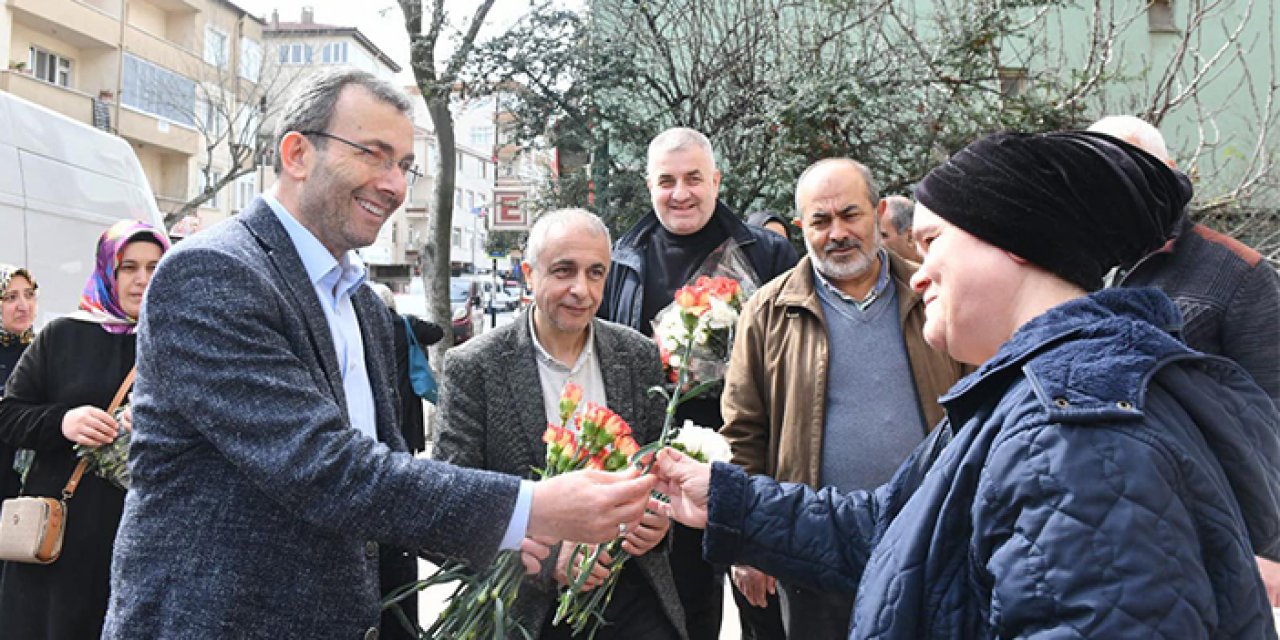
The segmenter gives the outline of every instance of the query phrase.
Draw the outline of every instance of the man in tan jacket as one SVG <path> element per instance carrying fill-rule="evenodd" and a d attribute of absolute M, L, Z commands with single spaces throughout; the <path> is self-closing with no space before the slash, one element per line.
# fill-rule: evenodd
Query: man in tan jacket
<path fill-rule="evenodd" d="M 730 440 L 735 462 L 749 473 L 764 473 L 783 481 L 804 482 L 814 487 L 833 486 L 843 492 L 880 486 L 944 414 L 935 400 L 966 372 L 960 364 L 927 346 L 921 334 L 925 309 L 908 282 L 916 268 L 881 247 L 877 212 L 879 197 L 868 168 L 850 159 L 826 159 L 812 165 L 798 179 L 796 194 L 798 218 L 809 253 L 798 265 L 757 292 L 743 310 L 722 398 L 723 434 Z M 822 593 L 798 584 L 783 584 L 780 597 L 787 638 L 842 638 L 847 631 L 854 593 Z M 734 583 L 755 606 L 763 606 L 775 586 L 772 578 L 750 567 L 734 567 Z"/>

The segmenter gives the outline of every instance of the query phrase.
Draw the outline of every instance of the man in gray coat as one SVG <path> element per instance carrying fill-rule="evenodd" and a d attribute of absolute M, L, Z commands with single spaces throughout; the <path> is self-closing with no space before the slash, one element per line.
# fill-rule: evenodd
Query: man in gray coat
<path fill-rule="evenodd" d="M 522 270 L 535 293 L 535 306 L 509 324 L 469 342 L 446 355 L 440 407 L 441 426 L 435 455 L 438 459 L 463 466 L 523 475 L 545 464 L 544 423 L 560 425 L 559 398 L 567 382 L 583 387 L 583 401 L 608 406 L 631 425 L 636 442 L 644 444 L 659 438 L 664 412 L 661 402 L 646 395 L 649 388 L 662 382 L 661 362 L 655 344 L 633 329 L 595 318 L 610 263 L 610 233 L 597 216 L 580 208 L 552 212 L 540 218 L 531 230 Z M 604 615 L 609 624 L 595 637 L 660 640 L 685 638 L 683 617 L 663 542 L 670 523 L 666 517 L 651 513 L 626 538 L 623 549 L 635 556 L 622 570 L 617 587 Z M 567 582 L 566 568 L 573 546 L 565 543 L 538 579 L 528 579 L 517 601 L 517 614 L 525 628 L 543 640 L 570 637 L 568 625 L 551 625 L 558 586 Z"/>
<path fill-rule="evenodd" d="M 550 549 L 525 537 L 603 541 L 614 537 L 621 525 L 639 526 L 652 482 L 619 474 L 571 474 L 544 484 L 412 458 L 399 432 L 390 316 L 369 288 L 361 286 L 365 269 L 353 249 L 370 244 L 391 212 L 402 202 L 413 167 L 410 105 L 398 90 L 362 71 L 338 68 L 310 79 L 287 107 L 277 128 L 277 185 L 237 218 L 188 239 L 156 271 L 140 322 L 130 467 L 133 479 L 116 543 L 105 638 L 377 638 L 379 614 L 377 562 L 381 543 L 430 552 L 484 566 L 500 548 L 524 550 L 531 571 Z"/>

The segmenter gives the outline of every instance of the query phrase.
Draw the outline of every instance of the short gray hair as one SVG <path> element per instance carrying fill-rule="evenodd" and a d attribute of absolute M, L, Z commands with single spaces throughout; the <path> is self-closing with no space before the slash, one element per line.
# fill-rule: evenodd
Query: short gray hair
<path fill-rule="evenodd" d="M 886 209 L 888 213 L 888 219 L 898 233 L 902 234 L 913 227 L 914 202 L 909 198 L 898 195 L 886 196 L 883 200 L 886 204 Z"/>
<path fill-rule="evenodd" d="M 280 143 L 285 135 L 293 131 L 328 131 L 338 99 L 343 89 L 351 85 L 362 86 L 380 101 L 390 105 L 406 115 L 411 114 L 412 106 L 405 94 L 393 85 L 378 78 L 369 72 L 350 67 L 338 67 L 319 71 L 301 80 L 298 91 L 291 97 L 282 112 L 274 132 L 273 167 L 277 174 L 282 173 L 282 162 L 279 156 Z M 320 147 L 327 142 L 323 139 L 318 139 L 314 142 Z"/>
<path fill-rule="evenodd" d="M 1157 128 L 1149 123 L 1134 116 L 1120 115 L 1118 116 L 1106 116 L 1089 126 L 1087 130 L 1091 132 L 1103 133 L 1133 145 L 1152 155 L 1162 162 L 1169 165 L 1172 161 L 1163 136 Z"/>
<path fill-rule="evenodd" d="M 576 223 L 581 223 L 591 234 L 603 237 L 607 246 L 612 246 L 611 238 L 608 228 L 597 215 L 585 209 L 579 208 L 565 208 L 551 211 L 543 215 L 536 220 L 530 231 L 524 254 L 524 261 L 535 268 L 546 241 L 546 236 L 553 227 L 565 226 Z"/>
<path fill-rule="evenodd" d="M 653 177 L 656 160 L 660 155 L 691 147 L 698 147 L 709 157 L 713 171 L 716 167 L 716 158 L 709 139 L 699 131 L 685 127 L 676 127 L 665 130 L 654 138 L 649 144 L 647 153 L 646 176 Z"/>
<path fill-rule="evenodd" d="M 873 210 L 877 207 L 880 199 L 878 187 L 870 171 L 864 164 L 849 158 L 825 158 L 817 161 L 805 169 L 797 180 L 795 192 L 795 201 L 796 217 L 802 217 L 804 213 L 801 209 L 800 200 L 800 187 L 815 170 L 831 165 L 840 164 L 845 164 L 855 169 L 863 181 Z"/>

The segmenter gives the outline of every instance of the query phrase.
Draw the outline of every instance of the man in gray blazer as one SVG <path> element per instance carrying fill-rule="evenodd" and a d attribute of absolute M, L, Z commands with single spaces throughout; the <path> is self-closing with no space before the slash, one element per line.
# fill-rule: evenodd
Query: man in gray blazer
<path fill-rule="evenodd" d="M 664 412 L 661 401 L 647 396 L 647 389 L 662 382 L 661 362 L 655 343 L 628 327 L 595 318 L 610 263 L 610 233 L 597 216 L 582 209 L 566 209 L 542 216 L 531 230 L 522 268 L 535 296 L 534 306 L 509 324 L 476 338 L 446 355 L 440 406 L 441 425 L 435 454 L 438 459 L 464 466 L 523 475 L 544 464 L 543 424 L 560 424 L 558 399 L 567 382 L 582 386 L 584 400 L 610 407 L 632 426 L 635 440 L 643 445 L 659 438 Z M 623 548 L 636 557 L 625 565 L 604 616 L 609 624 L 595 637 L 666 640 L 686 637 L 684 620 L 663 541 L 670 525 L 666 517 L 651 513 L 628 536 Z M 567 625 L 551 626 L 557 588 L 567 582 L 565 567 L 573 546 L 565 543 L 538 578 L 528 578 L 516 602 L 517 615 L 526 629 L 542 640 L 571 637 Z"/>
<path fill-rule="evenodd" d="M 623 525 L 639 526 L 652 482 L 616 474 L 573 474 L 557 487 L 411 457 L 399 432 L 390 315 L 363 282 L 365 269 L 353 249 L 370 244 L 387 218 L 403 200 L 413 164 L 409 103 L 398 90 L 362 71 L 339 69 L 310 78 L 287 107 L 277 128 L 277 185 L 237 218 L 185 240 L 156 270 L 140 323 L 130 466 L 133 482 L 117 537 L 105 638 L 377 638 L 379 614 L 377 563 L 380 543 L 422 550 L 484 566 L 500 548 L 525 550 L 527 567 L 534 571 L 549 548 L 525 537 L 610 540 Z"/>

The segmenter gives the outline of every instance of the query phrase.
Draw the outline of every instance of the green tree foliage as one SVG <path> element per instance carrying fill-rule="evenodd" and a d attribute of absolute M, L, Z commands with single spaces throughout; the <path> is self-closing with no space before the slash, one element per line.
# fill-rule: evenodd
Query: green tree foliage
<path fill-rule="evenodd" d="M 466 73 L 482 89 L 514 95 L 519 137 L 547 136 L 559 150 L 564 170 L 543 195 L 542 207 L 591 205 L 618 232 L 650 209 L 643 179 L 646 145 L 653 135 L 670 126 L 690 126 L 709 135 L 724 177 L 721 198 L 741 213 L 760 208 L 791 210 L 794 181 L 806 165 L 826 156 L 852 156 L 871 167 L 883 193 L 904 193 L 931 168 L 978 136 L 1000 130 L 1045 131 L 1084 126 L 1103 113 L 1135 113 L 1161 125 L 1166 115 L 1196 106 L 1197 88 L 1217 77 L 1250 46 L 1238 28 L 1252 18 L 1247 7 L 1194 0 L 1168 48 L 1174 53 L 1155 61 L 1124 54 L 1135 29 L 1146 35 L 1146 5 L 1102 0 L 1069 3 L 1062 0 L 718 0 L 591 0 L 582 16 L 542 5 L 504 36 L 479 49 Z M 1222 198 L 1235 205 L 1267 181 L 1274 144 L 1276 81 L 1255 82 L 1259 119 L 1247 174 L 1233 185 L 1207 185 L 1198 201 L 1218 209 Z M 1214 40 L 1201 31 L 1211 24 L 1226 34 Z"/>

